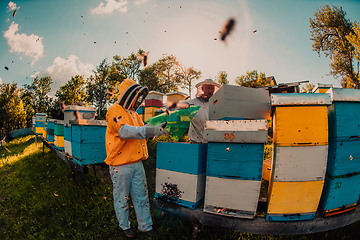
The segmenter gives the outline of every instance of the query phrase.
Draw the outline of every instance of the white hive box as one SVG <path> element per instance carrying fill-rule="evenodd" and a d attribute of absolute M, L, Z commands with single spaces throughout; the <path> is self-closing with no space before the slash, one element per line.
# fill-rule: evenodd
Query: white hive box
<path fill-rule="evenodd" d="M 206 121 L 203 136 L 208 142 L 222 142 L 245 143 L 267 143 L 268 139 L 268 123 L 266 119 L 262 119 L 260 120 L 236 120 L 222 121 L 214 120 Z"/>
<path fill-rule="evenodd" d="M 36 113 L 36 122 L 45 122 L 46 120 L 46 115 L 47 117 L 46 113 Z"/>
<path fill-rule="evenodd" d="M 269 119 L 270 115 L 270 99 L 268 90 L 229 85 L 223 85 L 209 100 L 209 120 L 229 120 L 252 119 Z"/>
<path fill-rule="evenodd" d="M 88 107 L 73 105 L 69 105 L 65 107 L 64 114 L 64 151 L 71 156 L 72 156 L 71 139 L 72 134 L 71 133 L 71 124 L 68 122 L 71 120 L 75 120 L 78 115 L 79 119 L 94 120 L 95 118 L 96 108 L 92 107 Z"/>

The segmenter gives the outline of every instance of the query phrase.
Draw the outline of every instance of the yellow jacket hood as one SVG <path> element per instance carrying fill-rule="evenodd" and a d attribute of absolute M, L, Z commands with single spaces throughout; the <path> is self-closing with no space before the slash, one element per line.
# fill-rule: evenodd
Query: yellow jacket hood
<path fill-rule="evenodd" d="M 136 111 L 137 109 L 142 103 L 145 99 L 148 93 L 148 89 L 147 87 L 143 87 L 141 86 L 131 79 L 125 79 L 120 85 L 119 89 L 119 93 L 118 104 L 127 110 L 132 110 Z"/>

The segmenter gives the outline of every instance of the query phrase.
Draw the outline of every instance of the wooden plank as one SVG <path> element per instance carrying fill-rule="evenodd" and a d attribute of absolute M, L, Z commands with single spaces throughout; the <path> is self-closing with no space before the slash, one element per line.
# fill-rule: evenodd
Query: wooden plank
<path fill-rule="evenodd" d="M 317 146 L 306 146 L 284 147 L 274 146 L 274 164 L 272 168 L 273 174 L 273 181 L 279 182 L 300 181 L 316 181 L 325 179 L 326 168 L 328 152 L 328 145 L 319 145 Z"/>
<path fill-rule="evenodd" d="M 268 130 L 267 126 L 268 124 L 266 119 L 262 120 L 229 120 L 231 121 L 214 120 L 206 121 L 204 129 L 203 137 L 209 142 L 222 142 L 245 143 L 267 143 L 268 139 Z"/>
<path fill-rule="evenodd" d="M 327 174 L 326 176 L 325 183 L 320 203 L 321 208 L 326 211 L 332 210 L 336 210 L 338 208 L 344 208 L 348 206 L 358 202 L 360 194 L 360 174 L 359 174 L 348 177 L 346 176 L 333 178 Z"/>
<path fill-rule="evenodd" d="M 328 141 L 328 129 L 327 106 L 302 106 L 288 107 L 282 106 L 284 107 L 276 107 L 273 120 L 274 130 L 273 128 L 274 144 L 280 146 L 309 145 L 327 145 Z"/>
<path fill-rule="evenodd" d="M 268 181 L 270 181 L 272 172 L 272 158 L 268 158 L 270 159 L 267 159 L 263 161 L 262 178 Z"/>
<path fill-rule="evenodd" d="M 356 172 L 360 172 L 360 142 L 358 138 L 348 141 L 329 141 L 329 156 L 327 166 L 327 173 L 332 176 L 339 176 L 349 174 Z"/>
<path fill-rule="evenodd" d="M 268 119 L 270 116 L 270 100 L 268 91 L 264 89 L 250 88 L 238 86 L 230 85 L 223 85 L 209 100 L 209 120 L 219 120 L 225 117 L 236 119 Z"/>
<path fill-rule="evenodd" d="M 226 143 L 208 143 L 207 160 L 206 171 L 206 175 L 209 176 L 224 178 L 230 178 L 246 180 L 261 180 L 262 173 L 262 169 L 264 150 L 264 144 L 248 144 Z"/>
<path fill-rule="evenodd" d="M 346 226 L 354 223 L 360 220 L 360 208 L 358 208 L 353 211 L 343 214 L 326 218 L 316 215 L 314 219 L 309 221 L 277 222 L 267 221 L 262 217 L 257 217 L 253 220 L 249 221 L 248 219 L 236 218 L 227 216 L 211 214 L 204 212 L 202 208 L 198 208 L 194 210 L 188 208 L 164 205 L 158 200 L 154 199 L 153 202 L 154 208 L 179 217 L 194 223 L 195 221 L 208 227 L 221 228 L 233 231 L 253 234 L 270 235 L 292 235 L 309 234 L 328 231 Z"/>
<path fill-rule="evenodd" d="M 269 196 L 268 209 L 268 214 L 292 214 L 311 213 L 315 213 L 319 204 L 320 198 L 324 183 L 324 179 L 320 181 L 292 182 L 272 182 Z"/>
<path fill-rule="evenodd" d="M 206 165 L 207 151 L 207 144 L 196 144 L 176 142 L 158 142 L 157 145 L 156 168 L 173 171 L 197 175 L 201 173 L 205 172 Z"/>
<path fill-rule="evenodd" d="M 164 196 L 169 197 L 175 198 L 177 200 L 181 200 L 187 202 L 188 207 L 194 207 L 200 204 L 199 200 L 203 200 L 205 191 L 205 172 L 198 175 L 183 173 L 156 168 L 156 181 L 155 192 Z"/>
<path fill-rule="evenodd" d="M 330 94 L 326 93 L 278 93 L 274 93 L 272 94 L 271 95 L 271 105 L 274 106 L 293 106 L 297 105 L 301 106 L 308 105 L 331 105 L 331 99 Z"/>
<path fill-rule="evenodd" d="M 207 176 L 206 179 L 204 210 L 206 212 L 222 215 L 245 218 L 254 218 L 256 213 L 261 185 L 261 181 L 255 181 L 235 179 L 230 179 L 211 177 Z"/>

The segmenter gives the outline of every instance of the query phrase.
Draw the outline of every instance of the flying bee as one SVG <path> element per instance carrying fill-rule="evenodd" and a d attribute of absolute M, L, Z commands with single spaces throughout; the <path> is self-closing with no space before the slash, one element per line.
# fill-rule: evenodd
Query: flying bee
<path fill-rule="evenodd" d="M 221 36 L 221 40 L 224 41 L 225 39 L 230 33 L 234 28 L 235 24 L 235 19 L 233 18 L 229 19 L 228 21 L 223 28 L 224 29 L 220 32 Z"/>

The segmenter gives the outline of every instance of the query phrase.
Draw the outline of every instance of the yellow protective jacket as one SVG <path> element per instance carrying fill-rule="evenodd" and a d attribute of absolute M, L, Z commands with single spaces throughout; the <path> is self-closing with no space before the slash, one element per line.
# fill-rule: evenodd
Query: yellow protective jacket
<path fill-rule="evenodd" d="M 130 139 L 126 140 L 119 137 L 119 131 L 121 127 L 125 124 L 132 126 L 141 127 L 145 125 L 139 115 L 133 110 L 128 110 L 123 107 L 118 103 L 114 103 L 108 110 L 106 116 L 107 125 L 106 134 L 106 147 L 107 157 L 104 162 L 109 165 L 114 166 L 128 164 L 138 162 L 144 160 L 148 158 L 148 153 L 147 144 L 145 139 Z M 132 79 L 125 79 L 120 86 L 119 93 L 120 97 L 124 93 L 129 86 L 135 83 Z"/>

